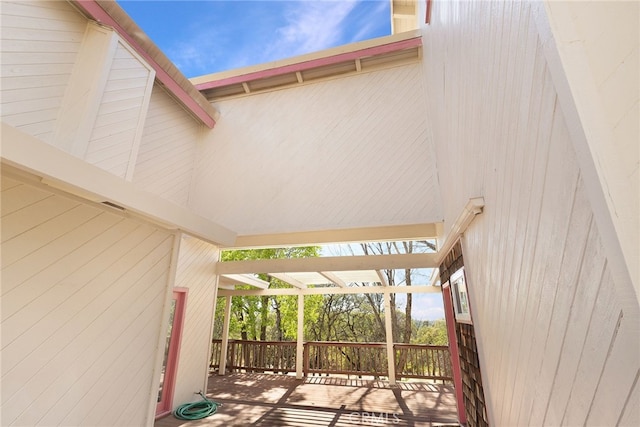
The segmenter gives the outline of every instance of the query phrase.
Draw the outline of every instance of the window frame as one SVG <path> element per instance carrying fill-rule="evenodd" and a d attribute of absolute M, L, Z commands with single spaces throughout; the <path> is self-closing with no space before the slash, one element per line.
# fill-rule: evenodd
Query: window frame
<path fill-rule="evenodd" d="M 449 280 L 452 296 L 455 318 L 457 322 L 462 323 L 473 324 L 471 316 L 471 313 L 467 283 L 464 267 L 461 267 L 452 274 Z"/>

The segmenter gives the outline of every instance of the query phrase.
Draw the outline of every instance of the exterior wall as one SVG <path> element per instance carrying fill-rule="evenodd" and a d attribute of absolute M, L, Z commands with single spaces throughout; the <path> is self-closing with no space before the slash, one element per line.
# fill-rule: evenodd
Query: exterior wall
<path fill-rule="evenodd" d="M 178 107 L 176 103 L 160 86 L 156 85 L 153 90 L 140 148 L 133 176 L 133 183 L 142 189 L 160 196 L 182 206 L 187 206 L 197 156 L 204 128 L 199 124 L 183 109 Z"/>
<path fill-rule="evenodd" d="M 484 196 L 485 211 L 472 222 L 462 242 L 490 425 L 611 425 L 640 423 L 637 405 L 633 404 L 640 365 L 637 306 L 624 304 L 619 291 L 621 284 L 614 282 L 572 141 L 545 58 L 529 2 L 433 2 L 432 24 L 423 28 L 427 109 L 436 149 L 445 221 L 451 225 L 470 197 Z"/>
<path fill-rule="evenodd" d="M 69 152 L 117 176 L 133 181 L 141 188 L 183 206 L 187 206 L 196 156 L 204 128 L 153 80 L 156 72 L 121 39 L 108 29 L 92 24 L 68 3 L 64 1 L 2 2 L 2 86 L 0 94 L 3 121 L 65 151 Z"/>
<path fill-rule="evenodd" d="M 175 286 L 190 288 L 188 294 L 180 355 L 173 403 L 174 409 L 184 403 L 202 399 L 193 392 L 206 391 L 209 366 L 209 355 L 212 337 L 212 331 L 215 301 L 217 290 L 216 277 L 213 273 L 214 265 L 218 259 L 218 249 L 212 245 L 192 237 L 184 236 L 181 243 Z"/>
<path fill-rule="evenodd" d="M 551 42 L 546 40 L 546 55 L 567 78 L 558 87 L 566 90 L 560 101 L 568 117 L 582 125 L 581 131 L 576 133 L 576 127 L 571 128 L 572 134 L 592 203 L 603 206 L 595 212 L 596 223 L 616 240 L 603 238 L 608 253 L 620 252 L 620 261 L 611 264 L 613 276 L 620 282 L 620 276 L 630 276 L 636 293 L 622 296 L 631 300 L 635 296 L 635 304 L 640 304 L 640 227 L 640 201 L 638 197 L 640 193 L 640 123 L 639 119 L 640 76 L 640 3 L 623 1 L 565 2 L 545 1 L 543 12 L 547 18 L 542 25 L 542 34 L 554 36 Z M 624 260 L 626 268 L 620 265 Z M 554 80 L 559 80 L 556 72 Z"/>
<path fill-rule="evenodd" d="M 215 106 L 221 111 L 221 119 L 212 133 L 207 136 L 199 154 L 194 190 L 190 204 L 198 213 L 242 234 L 253 234 L 436 222 L 442 219 L 432 143 L 429 138 L 424 113 L 426 106 L 421 90 L 416 90 L 422 69 L 419 63 L 243 98 L 221 101 Z"/>
<path fill-rule="evenodd" d="M 133 173 L 152 88 L 155 72 L 142 60 L 129 50 L 122 41 L 118 41 L 104 88 L 84 157 L 86 161 L 123 178 L 130 178 Z"/>
<path fill-rule="evenodd" d="M 60 1 L 37 0 L 29 2 L 19 1 L 3 1 L 1 11 L 2 63 L 1 68 L 2 86 L 0 93 L 2 120 L 48 143 L 52 143 L 54 128 L 66 88 L 84 36 L 87 20 L 66 2 Z"/>
<path fill-rule="evenodd" d="M 149 393 L 157 386 L 154 370 L 156 366 L 163 313 L 170 278 L 170 267 L 174 237 L 170 232 L 124 217 L 118 213 L 50 192 L 38 184 L 8 176 L 2 171 L 2 287 L 1 291 L 2 311 L 2 425 L 143 425 L 153 422 L 148 417 L 148 407 L 155 397 Z"/>

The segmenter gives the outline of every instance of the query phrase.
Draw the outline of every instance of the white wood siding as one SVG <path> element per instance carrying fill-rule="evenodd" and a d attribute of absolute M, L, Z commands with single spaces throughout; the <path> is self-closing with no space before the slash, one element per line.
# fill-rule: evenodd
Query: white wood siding
<path fill-rule="evenodd" d="M 216 278 L 213 272 L 214 266 L 218 259 L 218 251 L 215 246 L 191 237 L 186 236 L 182 238 L 175 286 L 189 288 L 178 370 L 173 403 L 174 408 L 184 403 L 202 399 L 193 392 L 205 391 L 209 368 L 209 354 L 212 337 L 213 318 L 216 292 Z"/>
<path fill-rule="evenodd" d="M 131 179 L 134 168 L 155 73 L 141 58 L 126 46 L 124 40 L 118 40 L 115 54 L 100 43 L 100 39 L 89 37 L 97 31 L 84 17 L 65 1 L 36 1 L 2 2 L 2 86 L 1 97 L 2 119 L 9 124 L 88 161 L 122 178 Z M 93 92 L 86 90 L 87 79 Z M 102 27 L 101 32 L 112 32 Z"/>
<path fill-rule="evenodd" d="M 462 242 L 490 421 L 494 425 L 639 425 L 640 419 L 636 402 L 640 356 L 637 331 L 638 309 L 625 311 L 610 271 L 563 113 L 544 57 L 529 2 L 433 2 L 432 25 L 423 28 L 425 45 L 424 63 L 429 119 L 435 142 L 445 221 L 451 224 L 470 197 L 483 196 L 486 204 L 484 213 L 473 222 Z"/>
<path fill-rule="evenodd" d="M 2 180 L 2 378 L 2 425 L 143 425 L 151 422 L 147 418 L 153 375 L 172 254 L 173 234 L 94 206 L 62 196 L 3 175 Z"/>
<path fill-rule="evenodd" d="M 181 206 L 187 206 L 199 143 L 204 128 L 198 123 L 163 89 L 156 84 L 153 89 L 140 147 L 133 177 L 133 182 L 138 187 L 172 201 Z"/>
<path fill-rule="evenodd" d="M 2 53 L 1 70 L 2 86 L 0 92 L 2 120 L 46 142 L 51 144 L 55 123 L 69 78 L 84 35 L 87 20 L 66 2 L 60 1 L 36 0 L 32 1 L 2 1 L 0 30 L 2 41 Z"/>
<path fill-rule="evenodd" d="M 640 303 L 640 215 L 640 119 L 640 35 L 640 3 L 636 1 L 590 2 L 561 2 L 547 1 L 545 6 L 557 49 L 549 56 L 552 63 L 559 62 L 567 76 L 567 83 L 562 86 L 572 89 L 570 95 L 561 96 L 561 104 L 571 100 L 576 119 L 583 123 L 585 137 L 577 138 L 576 150 L 592 162 L 581 161 L 592 200 L 600 199 L 604 200 L 607 223 L 603 221 L 600 212 L 596 211 L 596 219 L 603 229 L 614 226 L 616 240 L 614 249 L 608 239 L 603 239 L 608 251 L 621 250 L 629 273 L 617 264 L 611 266 L 615 278 L 619 275 L 630 275 L 635 287 L 636 301 Z"/>
<path fill-rule="evenodd" d="M 196 211 L 242 234 L 252 234 L 435 222 L 442 220 L 433 146 L 426 128 L 425 103 L 420 84 L 422 66 L 415 64 L 245 98 L 222 101 L 216 105 L 222 115 L 213 132 L 207 135 L 198 158 L 196 182 L 190 204 Z"/>
<path fill-rule="evenodd" d="M 90 163 L 109 171 L 115 175 L 124 178 L 130 178 L 133 173 L 152 88 L 155 72 L 132 52 L 120 41 L 117 46 L 109 74 L 84 158 Z"/>

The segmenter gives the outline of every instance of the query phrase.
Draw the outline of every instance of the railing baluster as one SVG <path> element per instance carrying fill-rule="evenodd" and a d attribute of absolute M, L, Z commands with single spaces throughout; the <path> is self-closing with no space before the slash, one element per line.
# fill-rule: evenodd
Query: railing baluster
<path fill-rule="evenodd" d="M 380 376 L 388 376 L 386 358 L 386 343 L 308 342 L 304 343 L 303 364 L 305 375 L 324 374 L 336 374 Z M 230 372 L 237 370 L 253 371 L 290 372 L 295 370 L 295 342 L 275 342 L 244 340 L 229 340 L 227 363 L 227 367 Z M 396 378 L 416 378 L 452 381 L 452 371 L 448 346 L 439 346 L 404 344 L 394 344 L 394 353 L 396 357 Z M 220 362 L 221 340 L 213 340 L 211 363 L 212 368 Z"/>

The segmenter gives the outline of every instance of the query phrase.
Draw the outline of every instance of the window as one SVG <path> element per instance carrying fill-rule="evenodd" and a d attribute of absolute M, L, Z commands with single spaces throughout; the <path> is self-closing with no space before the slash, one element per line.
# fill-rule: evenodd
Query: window
<path fill-rule="evenodd" d="M 454 305 L 455 317 L 457 322 L 472 324 L 471 318 L 468 295 L 464 270 L 464 266 L 451 275 L 450 280 Z"/>

